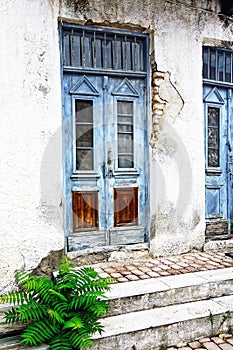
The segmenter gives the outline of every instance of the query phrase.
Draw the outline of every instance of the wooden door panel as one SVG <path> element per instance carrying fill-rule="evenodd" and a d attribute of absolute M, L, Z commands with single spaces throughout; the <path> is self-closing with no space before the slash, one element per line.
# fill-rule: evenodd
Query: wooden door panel
<path fill-rule="evenodd" d="M 136 188 L 115 188 L 114 191 L 114 225 L 115 227 L 119 226 L 138 225 L 138 188 L 134 187 Z"/>
<path fill-rule="evenodd" d="M 94 191 L 82 191 L 78 192 L 72 192 L 73 215 L 73 226 L 74 232 L 85 230 L 96 230 L 98 227 L 98 192 Z"/>

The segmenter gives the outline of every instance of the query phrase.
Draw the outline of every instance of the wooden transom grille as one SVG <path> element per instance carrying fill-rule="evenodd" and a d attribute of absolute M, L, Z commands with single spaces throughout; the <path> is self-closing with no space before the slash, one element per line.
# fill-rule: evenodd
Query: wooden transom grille
<path fill-rule="evenodd" d="M 99 69 L 118 70 L 138 72 L 146 72 L 147 67 L 146 58 L 146 42 L 147 36 L 139 33 L 124 31 L 118 31 L 107 29 L 82 26 L 72 26 L 68 24 L 62 24 L 62 42 L 63 66 L 66 67 Z"/>
<path fill-rule="evenodd" d="M 219 48 L 209 47 L 203 47 L 203 78 L 205 79 L 222 82 L 227 83 L 233 83 L 233 51 Z"/>

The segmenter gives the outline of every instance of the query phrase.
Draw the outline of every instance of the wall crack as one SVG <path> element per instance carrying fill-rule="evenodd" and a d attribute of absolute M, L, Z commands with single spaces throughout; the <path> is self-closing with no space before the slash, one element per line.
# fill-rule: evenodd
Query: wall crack
<path fill-rule="evenodd" d="M 156 146 L 159 136 L 160 132 L 162 128 L 165 116 L 166 114 L 166 119 L 169 119 L 173 121 L 180 116 L 185 104 L 184 100 L 181 95 L 177 88 L 171 79 L 171 73 L 167 71 L 167 72 L 158 71 L 155 63 L 152 67 L 151 97 L 152 119 L 152 131 L 150 140 L 150 144 L 153 150 Z"/>

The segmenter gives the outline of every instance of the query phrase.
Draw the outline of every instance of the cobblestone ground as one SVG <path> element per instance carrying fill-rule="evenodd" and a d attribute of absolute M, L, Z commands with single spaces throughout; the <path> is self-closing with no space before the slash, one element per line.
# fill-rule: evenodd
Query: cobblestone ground
<path fill-rule="evenodd" d="M 157 278 L 165 276 L 177 275 L 194 272 L 221 269 L 231 267 L 233 267 L 233 259 L 225 254 L 224 252 L 204 252 L 197 251 L 189 253 L 176 256 L 172 256 L 164 258 L 163 257 L 152 259 L 148 258 L 139 260 L 131 260 L 124 262 L 108 262 L 95 265 L 94 267 L 101 277 L 111 276 L 118 283 L 141 280 L 152 278 Z M 233 350 L 233 335 L 229 334 L 222 334 L 213 337 L 200 339 L 189 343 L 184 347 L 171 347 L 167 348 L 161 344 L 161 350 L 193 350 L 197 349 L 204 350 Z"/>
<path fill-rule="evenodd" d="M 193 272 L 226 268 L 229 267 L 233 267 L 233 259 L 227 256 L 222 252 L 217 253 L 209 252 L 200 252 L 198 251 L 177 256 L 172 256 L 164 258 L 148 259 L 137 261 L 131 261 L 119 263 L 114 262 L 102 263 L 95 266 L 95 269 L 101 277 L 105 277 L 110 276 L 115 279 L 116 283 L 134 281 L 166 276 L 183 274 Z"/>
<path fill-rule="evenodd" d="M 219 334 L 221 335 L 210 338 L 204 338 L 188 343 L 187 346 L 183 347 L 173 347 L 165 348 L 163 349 L 172 350 L 196 350 L 194 349 L 207 350 L 233 350 L 233 336 L 230 334 Z M 161 349 L 162 350 L 162 346 Z"/>

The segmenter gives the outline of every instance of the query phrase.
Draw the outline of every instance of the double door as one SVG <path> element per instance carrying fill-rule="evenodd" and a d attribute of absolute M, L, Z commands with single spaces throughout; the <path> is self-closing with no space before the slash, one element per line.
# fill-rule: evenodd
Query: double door
<path fill-rule="evenodd" d="M 110 245 L 119 245 L 139 243 L 143 242 L 147 239 L 148 203 L 148 144 L 146 102 L 146 79 L 134 77 L 123 78 L 116 76 L 66 73 L 64 77 L 64 116 L 63 125 L 64 147 L 65 199 L 66 203 L 65 226 L 68 243 L 68 251 Z"/>

